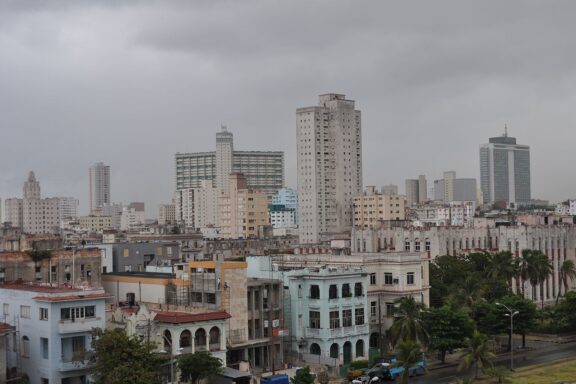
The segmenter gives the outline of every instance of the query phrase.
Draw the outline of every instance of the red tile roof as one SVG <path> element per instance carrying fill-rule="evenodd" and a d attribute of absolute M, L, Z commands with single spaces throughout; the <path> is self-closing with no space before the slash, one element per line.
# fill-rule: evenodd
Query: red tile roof
<path fill-rule="evenodd" d="M 62 296 L 39 296 L 33 297 L 34 300 L 41 301 L 57 302 L 66 301 L 88 300 L 92 299 L 107 298 L 113 297 L 112 295 L 105 293 L 99 293 L 97 294 L 82 294 Z"/>
<path fill-rule="evenodd" d="M 9 324 L 4 323 L 0 323 L 0 335 L 4 335 L 5 334 L 9 331 L 14 329 L 14 327 Z"/>
<path fill-rule="evenodd" d="M 222 320 L 227 319 L 231 317 L 231 315 L 224 311 L 198 313 L 178 312 L 174 312 L 165 311 L 156 313 L 155 320 L 157 321 L 165 323 L 177 324 L 199 322 L 203 321 L 218 320 Z"/>

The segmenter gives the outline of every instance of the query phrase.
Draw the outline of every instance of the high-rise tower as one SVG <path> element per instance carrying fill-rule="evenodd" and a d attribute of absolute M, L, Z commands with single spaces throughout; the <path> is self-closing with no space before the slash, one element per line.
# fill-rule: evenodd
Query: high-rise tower
<path fill-rule="evenodd" d="M 30 170 L 28 178 L 26 182 L 24 182 L 23 189 L 23 199 L 40 199 L 41 195 L 39 182 L 36 180 L 34 172 Z"/>
<path fill-rule="evenodd" d="M 111 201 L 110 196 L 110 167 L 101 162 L 94 164 L 89 170 L 89 204 L 90 212 L 99 208 L 106 204 L 110 204 Z"/>
<path fill-rule="evenodd" d="M 489 143 L 480 146 L 480 178 L 481 188 L 485 203 L 492 203 L 498 201 L 504 201 L 510 203 L 521 204 L 527 204 L 531 201 L 530 160 L 530 146 L 517 144 L 516 138 L 508 136 L 507 129 L 505 126 L 505 132 L 502 136 L 489 138 Z"/>
<path fill-rule="evenodd" d="M 222 126 L 221 131 L 216 133 L 216 183 L 215 187 L 220 188 L 222 191 L 227 192 L 229 188 L 229 176 L 232 172 L 233 156 L 233 134 L 227 130 L 226 126 Z"/>
<path fill-rule="evenodd" d="M 296 109 L 297 141 L 297 154 L 300 243 L 319 243 L 321 234 L 342 232 L 351 228 L 353 216 L 352 207 L 352 198 L 362 192 L 362 156 L 361 133 L 361 112 L 355 109 L 355 102 L 340 94 L 327 94 L 319 96 L 319 105 Z"/>

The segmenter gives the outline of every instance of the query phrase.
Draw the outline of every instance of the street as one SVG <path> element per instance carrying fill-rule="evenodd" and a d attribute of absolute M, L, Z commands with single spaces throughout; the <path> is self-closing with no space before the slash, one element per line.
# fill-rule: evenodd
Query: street
<path fill-rule="evenodd" d="M 516 352 L 514 358 L 514 364 L 515 368 L 538 364 L 556 360 L 572 356 L 576 357 L 576 343 L 568 343 L 566 344 L 554 344 L 541 348 L 524 352 Z M 417 377 L 410 380 L 411 384 L 438 383 L 448 383 L 453 382 L 458 378 L 472 377 L 472 369 L 460 373 L 457 366 L 447 366 L 449 367 L 433 370 L 424 376 Z M 510 358 L 508 354 L 496 357 L 494 361 L 496 366 L 509 368 Z"/>

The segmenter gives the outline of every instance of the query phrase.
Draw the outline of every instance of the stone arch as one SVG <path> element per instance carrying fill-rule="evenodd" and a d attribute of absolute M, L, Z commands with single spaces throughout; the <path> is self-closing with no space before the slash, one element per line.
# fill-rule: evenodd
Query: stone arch
<path fill-rule="evenodd" d="M 360 339 L 356 342 L 356 358 L 363 357 L 365 356 L 364 345 L 364 340 Z"/>
<path fill-rule="evenodd" d="M 339 359 L 339 346 L 337 343 L 333 343 L 330 347 L 330 357 L 333 358 Z"/>
<path fill-rule="evenodd" d="M 168 351 L 167 352 L 171 350 L 172 336 L 170 330 L 166 329 L 163 334 L 163 341 L 164 351 Z"/>
<path fill-rule="evenodd" d="M 179 342 L 179 347 L 182 348 L 190 348 L 192 344 L 191 335 L 191 333 L 187 328 L 180 333 Z"/>
<path fill-rule="evenodd" d="M 219 328 L 215 326 L 210 329 L 209 336 L 209 347 L 210 351 L 219 351 L 221 348 L 221 333 Z"/>
<path fill-rule="evenodd" d="M 316 343 L 312 343 L 310 347 L 310 354 L 315 355 L 321 355 L 321 347 Z"/>
<path fill-rule="evenodd" d="M 194 340 L 194 350 L 197 351 L 206 351 L 206 331 L 202 328 L 200 328 L 196 330 Z"/>

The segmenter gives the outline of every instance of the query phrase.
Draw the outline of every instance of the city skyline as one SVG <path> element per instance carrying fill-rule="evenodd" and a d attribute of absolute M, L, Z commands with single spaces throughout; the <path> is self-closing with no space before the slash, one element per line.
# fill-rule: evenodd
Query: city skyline
<path fill-rule="evenodd" d="M 80 212 L 88 212 L 86 168 L 100 160 L 111 166 L 115 202 L 144 201 L 150 208 L 170 201 L 173 191 L 173 153 L 213 150 L 213 134 L 224 123 L 237 135 L 235 147 L 285 152 L 286 185 L 296 188 L 296 108 L 315 103 L 316 95 L 332 92 L 350 95 L 363 113 L 363 185 L 404 184 L 404 179 L 424 173 L 428 180 L 438 179 L 446 169 L 479 180 L 477 148 L 486 138 L 499 135 L 507 123 L 511 135 L 531 148 L 532 197 L 555 201 L 576 196 L 576 181 L 558 175 L 570 172 L 569 143 L 576 139 L 574 104 L 576 93 L 569 85 L 576 77 L 572 54 L 567 48 L 574 30 L 567 8 L 575 7 L 522 2 L 499 4 L 497 15 L 490 6 L 460 4 L 456 2 L 421 3 L 422 13 L 432 17 L 416 17 L 409 5 L 366 4 L 363 8 L 342 4 L 330 7 L 321 2 L 309 5 L 311 14 L 322 9 L 323 18 L 314 18 L 297 12 L 298 7 L 251 2 L 240 7 L 232 3 L 212 4 L 186 4 L 168 1 L 158 4 L 116 6 L 105 2 L 89 5 L 54 1 L 37 9 L 13 3 L 0 4 L 0 72 L 4 83 L 0 93 L 6 113 L 0 117 L 3 139 L 0 145 L 0 162 L 11 165 L 0 174 L 0 199 L 18 196 L 26 174 L 34 169 L 48 196 L 73 196 L 81 200 Z M 285 32 L 298 22 L 301 31 Z M 341 25 L 337 31 L 329 25 Z"/>

